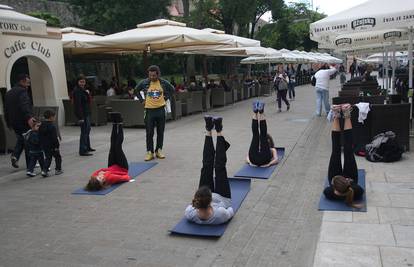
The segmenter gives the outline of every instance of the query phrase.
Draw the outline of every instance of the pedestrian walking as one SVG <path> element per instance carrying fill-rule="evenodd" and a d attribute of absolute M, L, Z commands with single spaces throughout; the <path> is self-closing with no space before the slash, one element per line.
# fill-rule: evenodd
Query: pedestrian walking
<path fill-rule="evenodd" d="M 6 93 L 5 98 L 5 115 L 6 123 L 8 127 L 13 129 L 15 133 L 16 137 L 16 144 L 13 152 L 11 155 L 11 163 L 14 168 L 19 168 L 18 162 L 22 152 L 25 151 L 26 166 L 28 165 L 29 155 L 27 149 L 25 149 L 25 143 L 24 139 L 23 134 L 29 130 L 33 124 L 33 109 L 32 102 L 28 94 L 27 90 L 30 85 L 30 77 L 26 74 L 19 74 L 17 77 L 17 84 L 10 90 Z"/>
<path fill-rule="evenodd" d="M 288 89 L 289 79 L 286 74 L 287 73 L 281 74 L 280 74 L 274 77 L 274 88 L 277 93 L 278 112 L 281 112 L 282 103 L 282 99 L 286 105 L 288 110 L 290 109 L 290 105 L 289 102 L 286 97 L 287 97 L 287 93 Z"/>
<path fill-rule="evenodd" d="M 59 148 L 60 146 L 58 135 L 55 123 L 56 115 L 54 111 L 50 110 L 45 110 L 44 115 L 45 121 L 43 121 L 39 129 L 40 138 L 40 142 L 45 155 L 45 169 L 47 176 L 53 157 L 55 160 L 55 175 L 63 174 L 62 167 L 62 159 Z"/>

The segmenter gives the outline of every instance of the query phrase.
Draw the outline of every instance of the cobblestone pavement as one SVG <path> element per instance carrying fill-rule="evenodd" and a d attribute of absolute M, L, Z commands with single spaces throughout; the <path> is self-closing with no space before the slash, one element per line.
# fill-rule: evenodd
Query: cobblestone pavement
<path fill-rule="evenodd" d="M 221 239 L 211 239 L 171 236 L 168 232 L 183 216 L 184 209 L 190 201 L 197 186 L 201 164 L 203 133 L 203 114 L 197 114 L 167 123 L 164 150 L 167 158 L 150 170 L 137 177 L 135 182 L 125 184 L 106 196 L 71 195 L 72 191 L 85 185 L 90 172 L 106 165 L 110 126 L 93 127 L 91 134 L 92 146 L 98 150 L 93 157 L 81 157 L 77 156 L 79 131 L 78 127 L 64 127 L 62 149 L 64 174 L 59 176 L 27 178 L 23 169 L 15 170 L 9 166 L 9 155 L 0 156 L 0 266 L 325 266 L 331 264 L 328 256 L 350 251 L 358 255 L 373 251 L 374 262 L 384 256 L 392 262 L 395 252 L 413 257 L 411 249 L 400 249 L 396 246 L 409 247 L 413 245 L 412 195 L 409 188 L 398 186 L 411 181 L 407 160 L 391 165 L 372 165 L 360 160 L 359 164 L 367 170 L 368 194 L 368 214 L 322 214 L 317 208 L 330 153 L 329 123 L 322 117 L 314 117 L 314 89 L 310 86 L 297 87 L 297 96 L 289 112 L 276 113 L 273 96 L 265 98 L 269 132 L 273 135 L 276 145 L 286 147 L 286 156 L 269 180 L 253 180 L 250 192 Z M 224 116 L 224 134 L 231 145 L 228 154 L 228 175 L 232 175 L 242 166 L 251 139 L 250 124 L 251 99 L 229 106 L 212 110 L 210 114 Z M 124 150 L 129 161 L 142 161 L 145 153 L 145 133 L 143 129 L 125 129 Z M 336 225 L 345 231 L 350 232 L 349 239 L 335 233 Z M 367 233 L 361 236 L 349 226 L 358 223 L 356 230 Z M 360 250 L 352 243 L 360 243 Z M 333 86 L 338 87 L 337 81 L 332 81 Z"/>

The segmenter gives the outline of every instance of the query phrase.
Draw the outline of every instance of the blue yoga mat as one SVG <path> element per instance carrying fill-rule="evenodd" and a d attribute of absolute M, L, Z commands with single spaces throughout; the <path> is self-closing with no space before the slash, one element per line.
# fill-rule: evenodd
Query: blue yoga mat
<path fill-rule="evenodd" d="M 157 164 L 157 162 L 134 162 L 129 164 L 129 168 L 128 173 L 131 178 L 133 178 L 146 171 L 151 168 Z M 83 195 L 105 195 L 111 192 L 124 183 L 117 183 L 119 184 L 114 184 L 102 190 L 98 191 L 94 191 L 92 192 L 84 190 L 84 188 L 77 189 L 76 191 L 72 192 L 72 194 Z"/>
<path fill-rule="evenodd" d="M 190 222 L 184 217 L 174 228 L 170 230 L 171 234 L 187 235 L 191 236 L 214 237 L 219 237 L 223 235 L 227 227 L 228 223 L 217 225 L 202 225 Z M 235 213 L 236 213 L 244 199 L 247 195 L 250 190 L 251 180 L 247 179 L 229 178 L 232 200 L 232 206 Z"/>
<path fill-rule="evenodd" d="M 281 147 L 276 147 L 279 162 L 278 164 L 268 167 L 265 168 L 261 167 L 253 167 L 248 164 L 246 164 L 233 176 L 238 177 L 252 178 L 263 179 L 269 179 L 276 168 L 283 158 L 285 153 L 285 148 Z"/>
<path fill-rule="evenodd" d="M 354 208 L 347 205 L 346 205 L 344 201 L 339 201 L 331 200 L 327 199 L 323 193 L 322 191 L 318 210 L 344 211 L 352 211 L 365 212 L 367 211 L 366 198 L 366 191 L 363 195 L 361 200 L 360 201 L 356 201 L 355 204 L 361 204 L 364 206 L 361 208 Z M 365 190 L 366 186 L 365 185 L 365 170 L 363 169 L 359 169 L 358 172 L 358 184 Z M 328 179 L 325 180 L 324 188 L 325 188 L 330 185 L 329 184 Z"/>

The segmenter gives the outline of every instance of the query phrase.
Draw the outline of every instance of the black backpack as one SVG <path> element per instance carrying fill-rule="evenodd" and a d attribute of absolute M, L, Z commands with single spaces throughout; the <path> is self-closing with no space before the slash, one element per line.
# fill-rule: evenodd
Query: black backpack
<path fill-rule="evenodd" d="M 389 139 L 385 142 L 380 144 L 380 146 L 365 154 L 366 158 L 366 159 L 372 162 L 393 162 L 398 161 L 400 160 L 402 156 L 403 150 L 402 146 L 399 145 L 395 138 L 387 138 Z"/>
<path fill-rule="evenodd" d="M 312 75 L 311 81 L 311 85 L 314 86 L 316 85 L 316 78 L 313 76 Z"/>

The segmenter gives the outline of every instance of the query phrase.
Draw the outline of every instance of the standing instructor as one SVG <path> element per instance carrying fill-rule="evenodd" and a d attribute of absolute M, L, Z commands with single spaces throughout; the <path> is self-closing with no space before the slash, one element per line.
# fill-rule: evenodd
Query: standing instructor
<path fill-rule="evenodd" d="M 166 100 L 170 99 L 170 98 L 174 92 L 174 87 L 166 80 L 160 78 L 160 70 L 158 66 L 153 65 L 148 68 L 148 78 L 139 83 L 136 88 L 137 96 L 142 104 L 144 101 L 145 114 L 144 112 L 146 129 L 146 139 L 147 153 L 145 157 L 145 162 L 154 159 L 154 148 L 153 139 L 155 126 L 157 129 L 157 142 L 155 152 L 156 157 L 163 160 L 165 157 L 162 152 L 165 124 L 166 119 L 165 114 L 165 110 Z"/>

